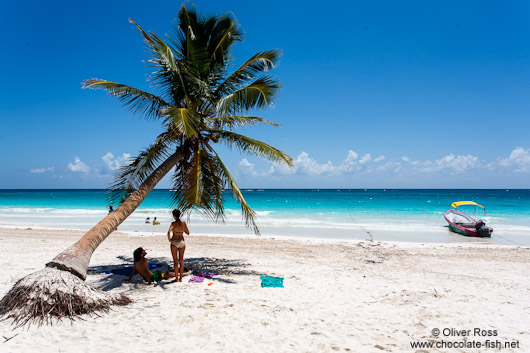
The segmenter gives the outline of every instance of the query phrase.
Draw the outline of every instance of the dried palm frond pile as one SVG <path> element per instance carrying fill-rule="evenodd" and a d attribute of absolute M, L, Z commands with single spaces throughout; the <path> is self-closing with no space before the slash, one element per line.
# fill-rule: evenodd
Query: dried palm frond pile
<path fill-rule="evenodd" d="M 45 269 L 35 272 L 19 280 L 13 287 L 0 301 L 0 318 L 7 320 L 11 319 L 14 325 L 18 327 L 33 323 L 40 325 L 45 324 L 52 324 L 54 319 L 59 320 L 63 318 L 68 318 L 72 320 L 86 314 L 98 316 L 97 312 L 108 312 L 112 305 L 127 305 L 132 301 L 123 294 L 109 294 L 89 285 L 79 278 L 68 272 L 52 268 Z"/>

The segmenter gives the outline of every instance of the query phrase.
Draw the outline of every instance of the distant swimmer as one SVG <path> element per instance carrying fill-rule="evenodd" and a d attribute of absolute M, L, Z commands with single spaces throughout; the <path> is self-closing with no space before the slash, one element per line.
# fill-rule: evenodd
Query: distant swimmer
<path fill-rule="evenodd" d="M 150 221 L 150 217 L 147 217 L 145 221 L 146 224 L 152 223 Z"/>
<path fill-rule="evenodd" d="M 160 225 L 160 223 L 155 216 L 152 224 L 155 225 Z"/>
<path fill-rule="evenodd" d="M 108 211 L 109 214 L 113 212 L 114 212 L 113 206 L 109 206 L 109 213 Z"/>

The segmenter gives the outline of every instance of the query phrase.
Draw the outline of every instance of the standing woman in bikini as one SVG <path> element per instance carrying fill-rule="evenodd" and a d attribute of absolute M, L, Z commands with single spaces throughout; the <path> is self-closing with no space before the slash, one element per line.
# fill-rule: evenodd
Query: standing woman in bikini
<path fill-rule="evenodd" d="M 183 234 L 184 232 L 189 236 L 189 231 L 185 221 L 180 220 L 181 213 L 180 210 L 174 209 L 172 212 L 175 221 L 171 223 L 170 227 L 167 234 L 170 247 L 174 262 L 174 269 L 175 273 L 176 281 L 182 282 L 182 280 L 184 269 L 184 259 L 185 243 Z"/>

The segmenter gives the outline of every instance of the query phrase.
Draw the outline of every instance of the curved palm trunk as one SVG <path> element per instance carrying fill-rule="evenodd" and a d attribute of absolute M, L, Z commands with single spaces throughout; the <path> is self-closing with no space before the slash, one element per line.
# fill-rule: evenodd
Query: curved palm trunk
<path fill-rule="evenodd" d="M 181 152 L 176 152 L 160 165 L 118 208 L 103 219 L 95 226 L 91 229 L 77 242 L 62 252 L 45 266 L 52 267 L 69 272 L 84 280 L 86 279 L 87 271 L 91 257 L 96 248 L 129 216 L 130 216 L 157 184 L 171 169 L 182 157 Z"/>

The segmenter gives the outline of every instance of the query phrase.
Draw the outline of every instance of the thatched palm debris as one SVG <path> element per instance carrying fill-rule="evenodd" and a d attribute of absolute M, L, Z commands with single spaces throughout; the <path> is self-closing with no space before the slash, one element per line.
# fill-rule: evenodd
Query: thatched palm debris
<path fill-rule="evenodd" d="M 109 294 L 89 285 L 79 278 L 68 272 L 52 268 L 46 268 L 26 276 L 18 281 L 13 287 L 0 301 L 0 318 L 7 320 L 11 319 L 16 327 L 22 326 L 33 323 L 40 325 L 45 324 L 52 324 L 54 319 L 59 320 L 64 317 L 73 320 L 87 314 L 98 316 L 97 312 L 108 312 L 112 305 L 127 305 L 132 301 L 123 294 Z"/>

